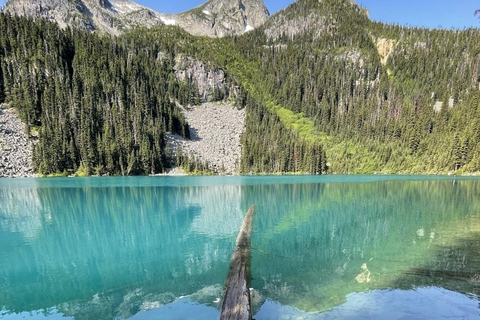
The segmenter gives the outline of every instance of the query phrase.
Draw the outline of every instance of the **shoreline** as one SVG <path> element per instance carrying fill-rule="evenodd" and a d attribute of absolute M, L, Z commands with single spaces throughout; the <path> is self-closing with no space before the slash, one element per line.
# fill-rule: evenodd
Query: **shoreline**
<path fill-rule="evenodd" d="M 362 176 L 375 176 L 382 177 L 380 176 L 403 177 L 426 177 L 465 178 L 480 178 L 480 173 L 473 173 L 456 175 L 447 173 L 439 174 L 410 174 L 406 173 L 396 174 L 386 174 L 382 173 L 360 174 L 336 173 L 330 174 L 314 175 L 306 173 L 272 173 L 250 174 L 242 174 L 238 173 L 222 174 L 217 173 L 208 175 L 186 173 L 181 169 L 177 167 L 169 170 L 168 172 L 148 175 L 124 176 L 123 177 L 195 177 L 201 176 L 210 177 L 265 177 L 269 176 L 274 177 L 289 177 L 312 176 L 322 177 L 355 176 L 359 177 Z M 63 175 L 40 176 L 36 174 L 32 174 L 28 176 L 0 177 L 0 179 L 15 179 L 36 178 L 40 179 L 47 178 L 45 179 L 54 178 L 80 178 L 103 177 L 122 177 L 122 175 L 101 176 L 95 175 L 85 176 Z"/>

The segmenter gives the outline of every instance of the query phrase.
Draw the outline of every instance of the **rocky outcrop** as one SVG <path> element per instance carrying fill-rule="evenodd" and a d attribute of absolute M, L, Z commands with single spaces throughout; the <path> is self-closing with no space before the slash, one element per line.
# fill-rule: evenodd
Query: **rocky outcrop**
<path fill-rule="evenodd" d="M 376 45 L 378 53 L 381 59 L 381 64 L 385 66 L 387 63 L 389 57 L 393 52 L 397 43 L 397 41 L 393 39 L 377 38 L 376 40 L 375 38 L 373 39 Z"/>
<path fill-rule="evenodd" d="M 187 109 L 183 109 L 183 113 L 190 126 L 191 140 L 187 140 L 177 135 L 168 135 L 167 138 L 168 147 L 175 157 L 177 149 L 181 149 L 183 154 L 187 155 L 191 155 L 203 162 L 207 162 L 215 172 L 229 174 L 238 173 L 241 154 L 242 150 L 240 141 L 245 125 L 245 111 L 224 103 L 207 103 Z"/>
<path fill-rule="evenodd" d="M 160 25 L 177 25 L 194 35 L 202 36 L 221 37 L 229 35 L 238 34 L 251 30 L 263 24 L 269 16 L 268 11 L 262 0 L 211 0 L 196 8 L 180 14 L 167 14 L 159 13 L 146 7 L 129 0 L 120 0 L 114 1 L 102 0 L 9 0 L 3 11 L 13 14 L 45 19 L 56 22 L 63 28 L 68 26 L 84 30 L 93 31 L 97 30 L 115 35 L 121 34 L 136 27 L 152 27 Z"/>
<path fill-rule="evenodd" d="M 32 159 L 32 144 L 25 134 L 25 126 L 12 110 L 5 105 L 0 104 L 0 177 L 32 177 L 33 175 L 31 159 Z"/>
<path fill-rule="evenodd" d="M 204 62 L 187 56 L 177 55 L 175 59 L 174 71 L 177 79 L 186 82 L 187 80 L 193 82 L 197 85 L 202 102 L 212 101 L 216 90 L 223 92 L 226 92 L 226 73 L 221 69 L 213 68 Z"/>

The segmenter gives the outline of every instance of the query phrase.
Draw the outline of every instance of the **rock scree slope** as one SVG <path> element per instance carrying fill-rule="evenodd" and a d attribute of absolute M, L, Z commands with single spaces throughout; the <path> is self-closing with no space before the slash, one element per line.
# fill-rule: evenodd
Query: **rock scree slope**
<path fill-rule="evenodd" d="M 243 133 L 245 122 L 245 109 L 239 110 L 237 108 L 226 103 L 212 103 L 210 102 L 182 110 L 184 115 L 190 126 L 191 140 L 187 140 L 180 136 L 171 134 L 167 136 L 168 147 L 172 152 L 175 157 L 179 148 L 183 154 L 193 156 L 202 162 L 207 162 L 212 170 L 218 173 L 225 174 L 233 174 L 238 173 L 240 159 L 242 151 L 241 142 L 241 137 Z"/>
<path fill-rule="evenodd" d="M 12 109 L 3 104 L 0 104 L 0 178 L 7 177 L 33 177 L 34 175 L 32 169 L 32 144 L 25 134 L 25 125 L 16 115 Z"/>

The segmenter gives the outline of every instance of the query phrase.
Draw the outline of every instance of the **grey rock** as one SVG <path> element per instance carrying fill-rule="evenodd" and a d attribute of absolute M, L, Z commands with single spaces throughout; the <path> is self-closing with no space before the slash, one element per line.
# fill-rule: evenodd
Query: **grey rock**
<path fill-rule="evenodd" d="M 6 3 L 4 11 L 16 15 L 20 15 L 46 19 L 57 23 L 62 28 L 71 27 L 83 30 L 92 31 L 96 30 L 114 35 L 118 35 L 135 27 L 150 27 L 163 24 L 162 20 L 160 15 L 149 9 L 132 2 L 122 1 L 118 1 L 118 4 L 114 5 L 107 0 L 11 0 Z M 140 19 L 141 13 L 148 16 L 148 19 Z"/>
<path fill-rule="evenodd" d="M 213 96 L 214 90 L 221 90 L 225 91 L 226 87 L 226 75 L 224 70 L 216 68 L 213 68 L 204 62 L 187 56 L 179 55 L 175 58 L 174 70 L 176 78 L 182 81 L 186 81 L 189 79 L 197 84 L 202 102 L 211 101 Z"/>
<path fill-rule="evenodd" d="M 74 0 L 63 0 L 59 1 L 51 0 L 11 0 L 7 2 L 3 11 L 15 15 L 19 15 L 45 19 L 56 22 L 63 28 L 69 26 L 85 30 L 94 30 L 95 28 L 91 14 L 85 2 Z"/>

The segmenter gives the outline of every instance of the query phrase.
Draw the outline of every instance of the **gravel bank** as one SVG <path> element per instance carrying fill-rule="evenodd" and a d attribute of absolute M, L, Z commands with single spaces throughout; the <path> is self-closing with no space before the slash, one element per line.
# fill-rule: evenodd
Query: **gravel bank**
<path fill-rule="evenodd" d="M 239 165 L 242 149 L 240 140 L 244 129 L 245 121 L 245 112 L 225 103 L 206 103 L 201 105 L 192 107 L 182 111 L 190 127 L 191 140 L 187 140 L 177 135 L 167 135 L 168 146 L 172 149 L 175 155 L 177 148 L 181 148 L 183 154 L 191 154 L 202 161 L 206 161 L 214 171 L 218 173 L 231 174 L 238 173 Z"/>
<path fill-rule="evenodd" d="M 25 126 L 12 110 L 5 105 L 0 104 L 0 177 L 33 177 L 34 175 L 32 169 L 32 145 L 25 134 Z"/>

